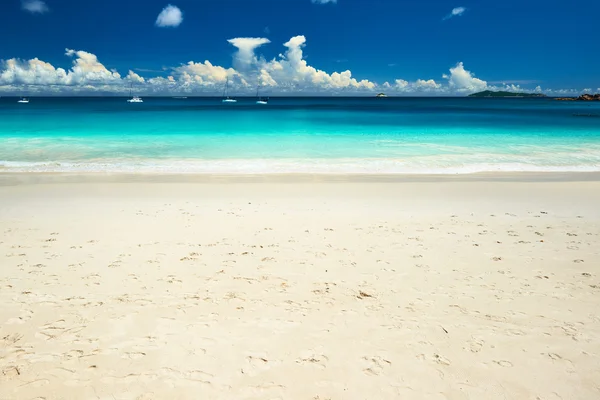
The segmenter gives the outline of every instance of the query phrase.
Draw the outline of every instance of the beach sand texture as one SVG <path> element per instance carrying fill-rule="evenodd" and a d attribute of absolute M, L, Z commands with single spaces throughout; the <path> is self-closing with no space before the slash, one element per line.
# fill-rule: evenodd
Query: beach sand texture
<path fill-rule="evenodd" d="M 421 182 L 191 182 L 44 182 L 0 185 L 0 399 L 311 399 L 600 399 L 600 182 L 441 181 Z"/>

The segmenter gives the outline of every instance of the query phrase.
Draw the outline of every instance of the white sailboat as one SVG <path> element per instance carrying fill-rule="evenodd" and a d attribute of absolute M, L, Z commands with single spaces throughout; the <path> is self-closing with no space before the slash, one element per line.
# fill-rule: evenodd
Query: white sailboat
<path fill-rule="evenodd" d="M 29 103 L 29 99 L 28 99 L 24 97 L 20 99 L 19 98 L 18 103 Z"/>
<path fill-rule="evenodd" d="M 259 97 L 260 81 L 260 77 L 257 86 L 257 91 L 256 95 L 257 99 L 256 104 L 261 105 L 267 105 L 268 103 L 268 98 L 262 99 L 264 98 Z"/>
<path fill-rule="evenodd" d="M 229 81 L 227 76 L 227 79 L 223 97 L 222 102 L 225 103 L 235 103 L 238 101 L 234 99 L 231 99 L 228 95 L 228 83 Z"/>
<path fill-rule="evenodd" d="M 143 103 L 143 100 L 139 97 L 137 96 L 132 96 L 132 87 L 133 85 L 132 83 L 130 89 L 130 94 L 131 98 L 127 100 L 127 102 L 132 103 Z"/>

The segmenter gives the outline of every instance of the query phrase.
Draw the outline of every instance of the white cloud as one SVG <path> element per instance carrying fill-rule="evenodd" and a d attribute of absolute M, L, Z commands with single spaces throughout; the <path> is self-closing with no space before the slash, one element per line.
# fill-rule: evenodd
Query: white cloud
<path fill-rule="evenodd" d="M 83 51 L 78 51 L 66 49 L 66 56 L 76 57 L 73 62 L 73 66 L 67 76 L 67 84 L 79 84 L 83 83 L 88 84 L 96 82 L 103 83 L 117 83 L 122 78 L 117 71 L 109 71 L 103 64 L 99 62 L 97 58 L 94 54 Z"/>
<path fill-rule="evenodd" d="M 484 90 L 488 87 L 487 82 L 477 78 L 469 71 L 465 70 L 463 63 L 459 62 L 456 66 L 450 69 L 450 75 L 444 75 L 443 77 L 447 79 L 450 87 L 458 92 L 476 92 Z"/>
<path fill-rule="evenodd" d="M 337 2 L 337 0 L 310 0 L 315 4 L 328 4 L 328 3 L 332 4 L 336 4 Z"/>
<path fill-rule="evenodd" d="M 460 62 L 450 69 L 448 74 L 443 75 L 444 81 L 438 82 L 432 79 L 417 79 L 413 81 L 398 79 L 380 84 L 364 79 L 360 80 L 354 78 L 351 71 L 327 72 L 309 65 L 305 57 L 306 37 L 299 35 L 292 38 L 284 44 L 286 51 L 269 61 L 256 54 L 258 47 L 271 42 L 265 38 L 235 38 L 228 41 L 238 49 L 233 56 L 233 68 L 215 65 L 209 61 L 199 62 L 191 61 L 176 67 L 154 70 L 135 68 L 128 69 L 124 76 L 101 63 L 96 55 L 85 51 L 66 49 L 65 55 L 72 58 L 71 67 L 61 68 L 36 58 L 29 60 L 8 59 L 0 62 L 0 93 L 20 94 L 24 90 L 33 94 L 127 93 L 131 84 L 135 83 L 137 95 L 169 95 L 178 93 L 195 94 L 220 94 L 228 77 L 234 95 L 248 95 L 254 93 L 257 81 L 271 89 L 264 89 L 273 94 L 324 94 L 371 95 L 384 90 L 390 94 L 405 95 L 461 95 L 486 89 L 542 93 L 553 95 L 578 95 L 582 90 L 568 89 L 553 90 L 540 88 L 530 89 L 513 84 L 490 85 L 484 80 L 478 78 Z M 134 71 L 147 73 L 147 78 Z"/>
<path fill-rule="evenodd" d="M 356 90 L 367 89 L 373 89 L 376 85 L 372 82 L 364 80 L 359 81 L 353 78 L 350 70 L 328 74 L 327 72 L 317 69 L 311 66 L 304 60 L 303 49 L 307 40 L 303 35 L 299 35 L 292 38 L 283 45 L 288 48 L 285 53 L 280 55 L 279 58 L 265 63 L 263 69 L 271 76 L 273 80 L 288 87 L 297 90 L 314 89 L 332 89 L 343 90 L 352 89 Z"/>
<path fill-rule="evenodd" d="M 402 90 L 408 87 L 410 83 L 405 80 L 400 79 L 396 79 L 395 82 L 395 88 Z"/>
<path fill-rule="evenodd" d="M 145 79 L 136 73 L 130 70 L 126 78 L 128 80 L 131 82 L 144 83 L 145 81 Z"/>
<path fill-rule="evenodd" d="M 45 2 L 41 0 L 22 0 L 22 8 L 27 11 L 31 13 L 44 13 L 49 11 L 49 9 Z"/>
<path fill-rule="evenodd" d="M 196 63 L 192 61 L 179 67 L 174 68 L 173 71 L 179 82 L 183 83 L 188 86 L 191 85 L 213 85 L 220 82 L 225 82 L 228 76 L 232 76 L 236 74 L 236 71 L 232 68 L 227 69 L 223 67 L 214 65 L 207 60 L 203 63 Z"/>
<path fill-rule="evenodd" d="M 519 80 L 507 79 L 509 80 L 504 79 L 506 80 L 488 81 L 488 84 L 535 84 L 539 82 L 539 80 L 531 80 L 525 79 Z"/>
<path fill-rule="evenodd" d="M 420 89 L 424 91 L 428 91 L 440 89 L 442 85 L 437 83 L 432 79 L 426 80 L 418 79 L 414 84 L 414 88 Z"/>
<path fill-rule="evenodd" d="M 27 61 L 23 61 L 15 59 L 10 59 L 3 62 L 3 69 L 0 74 L 0 84 L 7 85 L 17 85 L 21 84 L 36 85 L 41 85 L 64 84 L 67 74 L 65 70 L 61 68 L 56 68 L 52 65 L 36 58 Z"/>
<path fill-rule="evenodd" d="M 234 57 L 234 66 L 239 70 L 247 71 L 252 65 L 257 63 L 257 59 L 255 55 L 255 50 L 262 45 L 270 43 L 270 40 L 265 38 L 240 38 L 236 38 L 230 39 L 227 41 L 239 50 Z"/>
<path fill-rule="evenodd" d="M 441 94 L 446 93 L 448 88 L 437 82 L 432 79 L 426 80 L 422 79 L 418 79 L 412 82 L 402 79 L 396 79 L 391 86 L 388 82 L 384 83 L 383 88 L 390 89 L 400 94 L 407 94 L 416 95 L 420 93 L 425 94 L 430 94 L 434 93 Z"/>
<path fill-rule="evenodd" d="M 177 7 L 169 4 L 164 8 L 158 16 L 155 24 L 159 27 L 177 27 L 182 23 L 183 19 L 183 15 L 180 9 Z"/>
<path fill-rule="evenodd" d="M 448 15 L 447 15 L 442 19 L 445 20 L 446 20 L 456 16 L 462 16 L 467 9 L 464 7 L 457 7 L 453 9 L 452 10 Z"/>
<path fill-rule="evenodd" d="M 15 59 L 11 59 L 4 62 L 4 68 L 0 73 L 0 84 L 43 85 L 87 85 L 94 84 L 103 85 L 117 84 L 121 82 L 121 77 L 117 71 L 109 71 L 104 65 L 100 63 L 95 55 L 84 51 L 78 51 L 66 49 L 66 56 L 75 57 L 72 67 L 68 72 L 62 68 L 56 68 L 52 65 L 36 58 L 28 61 L 23 61 Z"/>

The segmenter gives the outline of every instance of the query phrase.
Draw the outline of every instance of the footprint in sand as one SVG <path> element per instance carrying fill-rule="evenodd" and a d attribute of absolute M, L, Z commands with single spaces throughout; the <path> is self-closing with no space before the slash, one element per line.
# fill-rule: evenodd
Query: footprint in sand
<path fill-rule="evenodd" d="M 385 371 L 392 363 L 388 360 L 378 356 L 372 356 L 368 357 L 362 357 L 364 367 L 363 372 L 368 375 L 372 375 L 375 376 L 383 374 Z"/>
<path fill-rule="evenodd" d="M 127 352 L 121 357 L 124 358 L 134 360 L 142 358 L 146 356 L 146 353 L 142 352 Z"/>
<path fill-rule="evenodd" d="M 68 359 L 78 359 L 84 356 L 85 353 L 81 350 L 71 350 L 63 354 L 63 358 L 64 357 Z"/>
<path fill-rule="evenodd" d="M 493 360 L 494 363 L 502 367 L 507 367 L 505 368 L 512 367 L 513 365 L 510 361 L 504 360 Z"/>
<path fill-rule="evenodd" d="M 1 373 L 1 377 L 8 380 L 14 379 L 21 375 L 21 372 L 19 368 L 15 366 L 11 366 L 4 368 Z"/>
<path fill-rule="evenodd" d="M 433 357 L 434 362 L 439 363 L 437 364 L 448 366 L 451 364 L 450 360 L 439 354 L 434 354 Z"/>
<path fill-rule="evenodd" d="M 246 366 L 242 367 L 241 372 L 248 375 L 252 376 L 257 375 L 269 369 L 278 362 L 274 362 L 268 359 L 266 354 L 260 354 L 256 353 L 258 354 L 253 354 L 246 357 Z"/>
<path fill-rule="evenodd" d="M 570 372 L 574 372 L 574 370 L 573 363 L 569 360 L 564 358 L 558 354 L 554 353 L 550 353 L 544 354 L 542 352 L 542 355 L 546 355 L 551 359 L 556 362 L 560 362 L 564 364 L 565 364 L 567 372 L 572 373 Z"/>
<path fill-rule="evenodd" d="M 203 382 L 210 383 L 210 380 L 214 378 L 214 375 L 211 374 L 200 370 L 192 370 L 194 371 L 189 371 L 185 373 L 186 378 L 190 380 L 199 381 Z"/>
<path fill-rule="evenodd" d="M 33 315 L 33 311 L 29 310 L 24 310 L 20 316 L 8 319 L 6 322 L 7 325 L 16 324 L 22 324 L 26 322 L 31 319 Z"/>
<path fill-rule="evenodd" d="M 319 368 L 324 369 L 326 368 L 326 363 L 327 363 L 329 359 L 324 355 L 320 355 L 312 354 L 305 357 L 301 357 L 297 359 L 296 358 L 296 363 L 303 365 L 311 366 L 315 366 Z"/>
<path fill-rule="evenodd" d="M 467 342 L 469 351 L 473 352 L 471 353 L 476 353 L 480 352 L 485 342 L 482 340 L 473 338 Z"/>

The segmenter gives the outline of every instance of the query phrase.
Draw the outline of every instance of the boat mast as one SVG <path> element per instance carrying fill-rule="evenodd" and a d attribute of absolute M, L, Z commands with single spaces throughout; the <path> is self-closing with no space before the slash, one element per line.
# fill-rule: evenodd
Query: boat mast
<path fill-rule="evenodd" d="M 260 71 L 257 80 L 257 87 L 256 96 L 258 100 L 262 100 L 261 99 L 259 96 L 259 91 L 261 84 L 261 78 Z"/>

